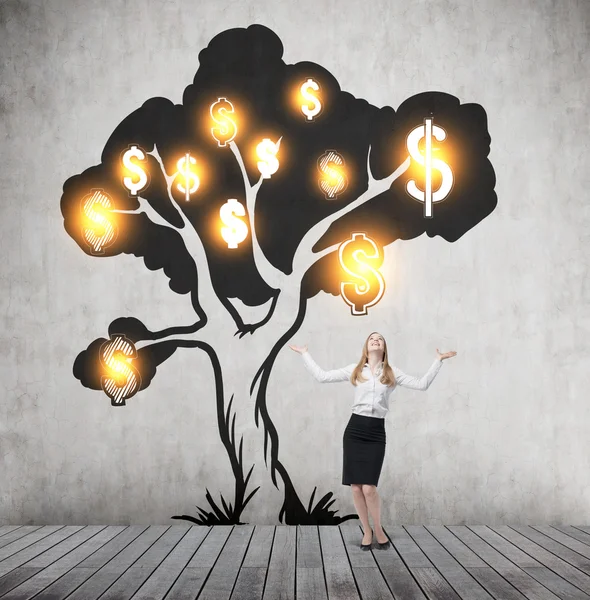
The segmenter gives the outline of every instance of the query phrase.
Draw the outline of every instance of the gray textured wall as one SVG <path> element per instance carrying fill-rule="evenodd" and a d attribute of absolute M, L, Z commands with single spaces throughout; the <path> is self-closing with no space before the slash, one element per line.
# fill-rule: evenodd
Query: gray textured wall
<path fill-rule="evenodd" d="M 163 274 L 150 272 L 132 255 L 99 261 L 84 254 L 64 231 L 59 205 L 64 180 L 98 162 L 104 143 L 119 121 L 153 95 L 178 101 L 198 66 L 198 53 L 219 31 L 258 22 L 273 28 L 283 42 L 288 64 L 311 59 L 332 71 L 344 89 L 376 105 L 397 107 L 406 97 L 431 89 L 445 91 L 486 108 L 499 204 L 494 213 L 454 244 L 425 237 L 388 246 L 383 270 L 388 284 L 386 296 L 361 322 L 353 319 L 342 299 L 321 294 L 310 300 L 306 321 L 294 342 L 308 343 L 316 360 L 327 369 L 355 361 L 366 334 L 379 329 L 388 341 L 393 362 L 410 374 L 423 374 L 438 348 L 458 350 L 426 393 L 397 389 L 387 422 L 388 444 L 380 487 L 384 523 L 590 523 L 590 403 L 590 276 L 588 256 L 590 221 L 588 157 L 590 112 L 589 4 L 584 0 L 490 0 L 374 1 L 328 0 L 212 2 L 16 1 L 0 1 L 0 191 L 0 318 L 0 523 L 170 523 L 170 515 L 195 512 L 194 504 L 205 506 L 205 485 L 217 500 L 220 493 L 231 498 L 233 483 L 215 425 L 212 372 L 205 355 L 185 350 L 164 364 L 150 387 L 122 409 L 114 409 L 104 394 L 84 388 L 71 374 L 75 355 L 119 316 L 134 315 L 154 329 L 191 322 L 193 315 L 187 297 L 171 293 Z M 307 375 L 299 357 L 286 348 L 279 356 L 268 390 L 268 404 L 280 434 L 281 454 L 303 499 L 334 490 L 340 515 L 354 511 L 349 488 L 340 485 L 342 431 L 350 414 L 352 391 L 346 384 L 321 387 Z M 276 523 L 282 494 L 265 484 L 243 517 L 251 523 Z M 261 484 L 269 478 L 258 454 L 255 480 Z"/>

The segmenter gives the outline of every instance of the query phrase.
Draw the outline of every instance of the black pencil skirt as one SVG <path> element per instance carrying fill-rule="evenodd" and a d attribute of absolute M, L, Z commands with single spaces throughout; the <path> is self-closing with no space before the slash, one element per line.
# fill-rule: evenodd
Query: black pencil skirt
<path fill-rule="evenodd" d="M 384 458 L 386 444 L 385 419 L 352 414 L 343 434 L 343 464 L 342 485 L 361 484 L 367 484 L 377 486 Z"/>

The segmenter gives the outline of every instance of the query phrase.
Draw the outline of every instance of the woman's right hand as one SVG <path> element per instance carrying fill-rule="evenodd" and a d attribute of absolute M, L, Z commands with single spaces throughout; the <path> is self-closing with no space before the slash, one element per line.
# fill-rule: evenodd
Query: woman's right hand
<path fill-rule="evenodd" d="M 301 354 L 303 354 L 305 351 L 306 353 L 308 349 L 307 345 L 303 346 L 301 346 L 289 345 L 289 346 L 292 350 Z"/>

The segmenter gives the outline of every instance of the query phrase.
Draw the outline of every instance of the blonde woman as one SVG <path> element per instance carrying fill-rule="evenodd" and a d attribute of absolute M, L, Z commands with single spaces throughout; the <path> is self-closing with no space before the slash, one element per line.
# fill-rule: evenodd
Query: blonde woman
<path fill-rule="evenodd" d="M 386 341 L 379 333 L 374 332 L 369 335 L 364 345 L 360 361 L 339 369 L 325 371 L 317 365 L 307 350 L 307 346 L 288 346 L 293 350 L 301 354 L 305 365 L 315 379 L 322 383 L 348 381 L 356 388 L 351 416 L 343 435 L 343 461 L 342 484 L 351 486 L 354 504 L 363 528 L 364 535 L 360 545 L 363 550 L 370 550 L 374 531 L 370 529 L 368 513 L 372 516 L 378 549 L 389 548 L 389 541 L 382 528 L 380 518 L 380 500 L 377 489 L 385 452 L 386 438 L 384 421 L 389 408 L 389 397 L 397 385 L 417 390 L 427 390 L 439 371 L 443 360 L 455 356 L 456 352 L 452 351 L 441 354 L 437 349 L 437 356 L 425 375 L 420 379 L 406 374 L 395 366 L 389 366 Z"/>

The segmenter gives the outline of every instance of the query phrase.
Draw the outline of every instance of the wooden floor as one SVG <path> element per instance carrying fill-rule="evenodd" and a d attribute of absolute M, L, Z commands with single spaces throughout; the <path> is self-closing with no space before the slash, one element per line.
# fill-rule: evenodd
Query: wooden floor
<path fill-rule="evenodd" d="M 149 599 L 254 599 L 275 600 L 286 599 L 333 600 L 372 599 L 511 600 L 590 599 L 590 526 L 397 526 L 386 530 L 393 544 L 386 550 L 374 548 L 369 552 L 360 550 L 361 531 L 357 523 L 338 526 L 148 526 L 0 526 L 0 599 L 96 600 Z"/>

